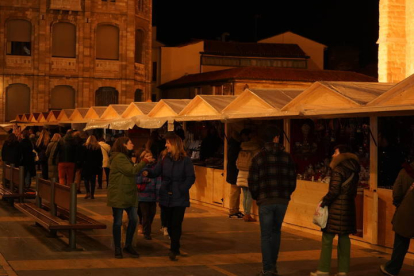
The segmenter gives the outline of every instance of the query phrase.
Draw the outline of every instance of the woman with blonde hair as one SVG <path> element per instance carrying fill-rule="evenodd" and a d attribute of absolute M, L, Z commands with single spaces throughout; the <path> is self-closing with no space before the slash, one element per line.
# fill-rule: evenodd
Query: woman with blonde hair
<path fill-rule="evenodd" d="M 83 145 L 85 153 L 82 166 L 82 173 L 84 180 L 87 195 L 86 193 L 85 199 L 89 198 L 94 199 L 95 188 L 96 184 L 96 179 L 97 175 L 101 169 L 103 157 L 102 153 L 101 148 L 95 136 L 91 134 L 88 138 L 85 144 Z"/>
<path fill-rule="evenodd" d="M 163 153 L 163 156 L 154 169 L 143 172 L 143 176 L 147 176 L 153 178 L 160 176 L 162 177 L 162 182 L 159 191 L 159 203 L 167 219 L 167 227 L 171 242 L 169 256 L 170 260 L 175 261 L 177 256 L 181 255 L 180 248 L 180 241 L 182 230 L 182 224 L 186 208 L 190 206 L 189 197 L 189 191 L 195 180 L 194 168 L 191 159 L 187 156 L 183 146 L 182 139 L 174 133 L 168 133 L 165 138 L 166 140 L 166 148 Z"/>
<path fill-rule="evenodd" d="M 59 133 L 55 133 L 49 143 L 46 150 L 46 154 L 48 169 L 48 174 L 46 178 L 47 179 L 53 179 L 58 180 L 58 171 L 57 158 L 55 155 L 56 150 L 61 139 L 61 135 Z"/>
<path fill-rule="evenodd" d="M 42 173 L 42 177 L 45 179 L 49 178 L 48 177 L 48 159 L 46 155 L 46 151 L 49 143 L 50 141 L 50 133 L 45 129 L 43 129 L 40 134 L 38 139 L 37 140 L 35 145 L 35 149 L 38 154 L 39 162 L 41 167 Z"/>

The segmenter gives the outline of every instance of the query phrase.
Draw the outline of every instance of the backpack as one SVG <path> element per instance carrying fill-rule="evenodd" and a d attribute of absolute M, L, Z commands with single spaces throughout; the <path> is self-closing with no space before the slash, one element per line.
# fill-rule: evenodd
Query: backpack
<path fill-rule="evenodd" d="M 251 167 L 252 160 L 255 154 L 254 155 L 254 151 L 248 150 L 241 150 L 239 153 L 236 163 L 237 169 L 240 170 L 245 171 L 249 171 L 250 165 Z"/>

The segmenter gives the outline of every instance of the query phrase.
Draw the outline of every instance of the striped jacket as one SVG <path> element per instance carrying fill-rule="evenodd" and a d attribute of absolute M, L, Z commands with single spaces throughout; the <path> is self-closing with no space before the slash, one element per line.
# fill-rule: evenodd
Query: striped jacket
<path fill-rule="evenodd" d="M 252 198 L 256 200 L 258 205 L 277 204 L 288 204 L 292 194 L 296 187 L 296 167 L 290 155 L 284 151 L 284 149 L 281 145 L 273 143 L 267 143 L 263 149 L 253 158 L 251 168 L 250 166 L 248 181 L 249 189 L 252 195 Z"/>

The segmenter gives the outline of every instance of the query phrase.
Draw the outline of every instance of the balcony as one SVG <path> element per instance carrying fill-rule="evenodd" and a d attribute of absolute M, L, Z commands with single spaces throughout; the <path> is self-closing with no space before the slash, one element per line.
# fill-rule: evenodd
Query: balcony
<path fill-rule="evenodd" d="M 30 56 L 15 56 L 9 55 L 11 56 L 6 56 L 6 67 L 9 68 L 22 68 L 27 69 L 32 67 L 32 57 Z"/>
<path fill-rule="evenodd" d="M 82 11 L 82 9 L 81 0 L 50 0 L 50 9 L 56 10 L 75 11 Z"/>
<path fill-rule="evenodd" d="M 51 60 L 51 71 L 59 71 L 72 72 L 76 72 L 77 70 L 77 63 L 76 58 L 62 58 L 52 57 Z"/>

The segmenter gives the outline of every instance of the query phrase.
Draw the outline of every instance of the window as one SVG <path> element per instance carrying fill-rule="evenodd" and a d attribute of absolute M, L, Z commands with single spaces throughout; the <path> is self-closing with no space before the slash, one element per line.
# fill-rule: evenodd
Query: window
<path fill-rule="evenodd" d="M 100 25 L 97 27 L 96 42 L 96 58 L 106 60 L 119 60 L 119 31 L 118 27 L 111 25 Z"/>
<path fill-rule="evenodd" d="M 135 63 L 143 63 L 143 52 L 144 36 L 144 32 L 141 30 L 136 30 L 135 37 Z"/>
<path fill-rule="evenodd" d="M 18 114 L 30 113 L 30 89 L 27 85 L 23 84 L 12 84 L 6 88 L 6 115 L 5 117 L 6 121 L 14 120 Z"/>
<path fill-rule="evenodd" d="M 152 71 L 152 81 L 155 82 L 157 81 L 157 62 L 153 62 Z"/>
<path fill-rule="evenodd" d="M 101 87 L 96 91 L 95 96 L 95 105 L 98 106 L 107 106 L 111 104 L 118 104 L 118 92 L 115 88 L 111 87 Z"/>
<path fill-rule="evenodd" d="M 25 20 L 9 20 L 7 23 L 7 47 L 6 51 L 7 55 L 31 56 L 31 33 L 32 27 L 30 22 Z"/>
<path fill-rule="evenodd" d="M 143 95 L 143 91 L 141 89 L 137 89 L 135 92 L 134 98 L 134 102 L 139 102 L 143 101 L 142 97 Z"/>
<path fill-rule="evenodd" d="M 53 25 L 52 30 L 52 57 L 59 57 L 72 58 L 76 57 L 76 26 L 69 23 L 61 22 Z"/>
<path fill-rule="evenodd" d="M 59 85 L 59 86 L 54 87 L 52 91 L 51 92 L 51 101 L 50 99 L 51 106 L 51 110 L 70 109 L 76 108 L 75 107 L 75 91 L 72 87 L 63 85 Z"/>

